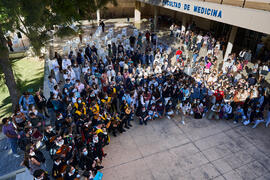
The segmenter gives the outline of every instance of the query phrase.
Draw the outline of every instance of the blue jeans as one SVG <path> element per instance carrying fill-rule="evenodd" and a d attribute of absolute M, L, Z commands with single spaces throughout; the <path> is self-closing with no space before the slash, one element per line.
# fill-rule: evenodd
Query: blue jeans
<path fill-rule="evenodd" d="M 238 115 L 236 114 L 234 118 L 234 121 L 238 122 L 242 117 L 242 115 Z"/>
<path fill-rule="evenodd" d="M 13 154 L 17 154 L 18 140 L 17 138 L 8 138 L 8 140 L 10 144 Z"/>
<path fill-rule="evenodd" d="M 198 43 L 197 45 L 197 49 L 200 50 L 201 48 L 201 43 Z"/>

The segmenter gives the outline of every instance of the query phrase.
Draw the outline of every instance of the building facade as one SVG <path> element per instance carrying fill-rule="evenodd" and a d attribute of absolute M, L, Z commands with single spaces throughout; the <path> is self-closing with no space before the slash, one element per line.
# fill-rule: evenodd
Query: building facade
<path fill-rule="evenodd" d="M 182 29 L 186 29 L 188 24 L 194 22 L 196 26 L 204 30 L 214 32 L 216 35 L 225 36 L 228 41 L 227 48 L 225 55 L 226 56 L 231 52 L 234 45 L 240 48 L 245 47 L 254 50 L 262 37 L 270 34 L 270 0 L 118 0 L 118 7 L 113 7 L 112 5 L 108 5 L 106 11 L 101 11 L 100 14 L 102 18 L 122 17 L 134 17 L 134 22 L 139 24 L 142 18 L 146 18 L 150 17 L 154 19 L 154 27 L 157 28 L 158 20 L 163 17 L 163 19 L 170 20 L 169 19 L 182 25 Z"/>

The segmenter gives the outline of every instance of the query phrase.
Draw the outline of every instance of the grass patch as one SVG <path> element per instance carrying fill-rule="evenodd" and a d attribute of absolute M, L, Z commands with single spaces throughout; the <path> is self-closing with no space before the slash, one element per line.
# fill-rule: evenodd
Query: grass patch
<path fill-rule="evenodd" d="M 34 91 L 39 88 L 43 88 L 44 70 L 44 63 L 43 59 L 42 61 L 37 58 L 33 58 L 25 57 L 26 58 L 19 59 L 15 59 L 11 61 L 18 87 L 21 93 L 30 89 Z M 11 102 L 10 97 L 7 86 L 5 84 L 3 79 L 1 79 L 0 86 L 0 119 L 1 119 L 8 116 L 12 114 Z"/>
<path fill-rule="evenodd" d="M 21 59 L 26 56 L 26 52 L 24 51 L 20 52 L 9 53 L 9 59 L 13 59 L 11 60 L 16 59 Z"/>

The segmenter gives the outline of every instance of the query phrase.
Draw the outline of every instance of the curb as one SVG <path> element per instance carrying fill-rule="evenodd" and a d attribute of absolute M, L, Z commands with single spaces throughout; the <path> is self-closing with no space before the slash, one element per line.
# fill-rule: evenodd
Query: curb
<path fill-rule="evenodd" d="M 45 61 L 44 64 L 44 75 L 43 90 L 43 94 L 47 100 L 48 100 L 50 96 L 48 84 L 48 77 L 50 72 L 49 71 L 48 62 L 49 64 L 49 60 L 50 59 L 46 58 L 43 60 Z"/>
<path fill-rule="evenodd" d="M 24 168 L 22 168 L 7 174 L 0 177 L 0 180 L 6 180 L 10 178 L 15 176 L 16 178 L 16 175 L 25 171 L 26 170 L 25 166 Z"/>

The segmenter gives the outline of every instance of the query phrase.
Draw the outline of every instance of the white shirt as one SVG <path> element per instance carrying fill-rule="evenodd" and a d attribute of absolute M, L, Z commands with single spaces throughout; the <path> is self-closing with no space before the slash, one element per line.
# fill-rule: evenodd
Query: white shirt
<path fill-rule="evenodd" d="M 85 87 L 83 83 L 81 83 L 77 85 L 76 86 L 78 90 L 78 92 L 80 92 L 81 93 Z"/>
<path fill-rule="evenodd" d="M 49 82 L 48 80 L 50 92 L 53 92 L 55 84 L 56 86 L 57 84 L 57 83 L 55 79 L 52 79 L 52 81 L 49 80 Z"/>
<path fill-rule="evenodd" d="M 70 78 L 71 80 L 75 80 L 76 79 L 76 75 L 73 69 L 71 69 L 69 70 Z"/>
<path fill-rule="evenodd" d="M 52 68 L 55 72 L 59 71 L 59 65 L 56 59 L 55 59 L 51 61 L 51 70 Z"/>
<path fill-rule="evenodd" d="M 88 72 L 89 68 L 89 66 L 84 67 L 82 69 L 82 73 L 85 74 Z"/>
<path fill-rule="evenodd" d="M 153 72 L 157 73 L 155 74 L 162 73 L 161 67 L 160 66 L 156 66 L 155 71 Z"/>
<path fill-rule="evenodd" d="M 109 80 L 110 83 L 111 81 L 111 77 L 115 77 L 116 75 L 115 71 L 112 69 L 113 70 L 108 70 L 107 72 L 107 76 Z"/>
<path fill-rule="evenodd" d="M 196 41 L 197 45 L 199 43 L 201 43 L 203 37 L 200 35 L 198 35 L 197 38 L 197 43 Z"/>
<path fill-rule="evenodd" d="M 67 69 L 68 66 L 71 66 L 71 62 L 70 59 L 63 59 L 62 64 L 62 68 L 63 70 Z"/>
<path fill-rule="evenodd" d="M 223 65 L 223 73 L 226 73 L 227 72 L 227 68 L 230 68 L 233 64 L 232 60 L 230 63 L 229 61 L 225 61 Z"/>
<path fill-rule="evenodd" d="M 223 107 L 225 108 L 225 112 L 228 114 L 231 114 L 232 112 L 232 107 L 228 104 L 227 104 Z"/>
<path fill-rule="evenodd" d="M 218 112 L 221 110 L 219 109 L 217 109 L 219 108 L 215 105 L 214 104 L 211 108 L 211 111 Z"/>

